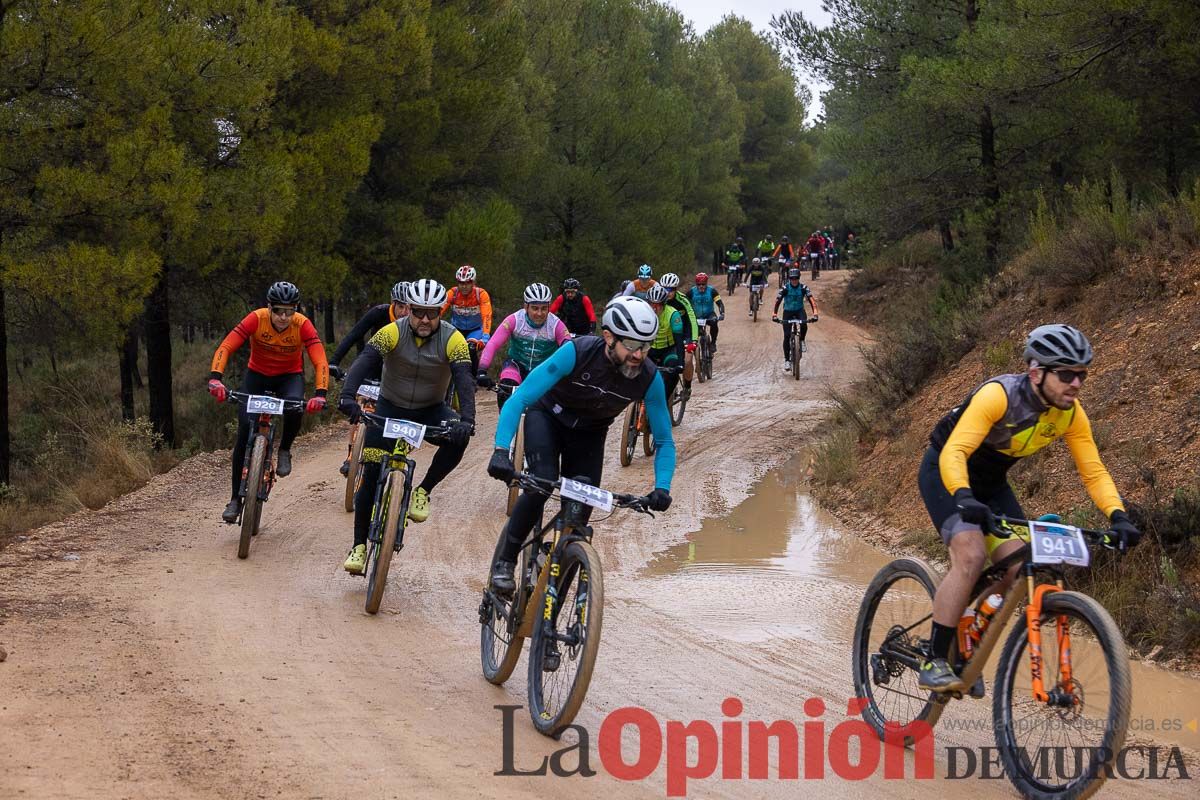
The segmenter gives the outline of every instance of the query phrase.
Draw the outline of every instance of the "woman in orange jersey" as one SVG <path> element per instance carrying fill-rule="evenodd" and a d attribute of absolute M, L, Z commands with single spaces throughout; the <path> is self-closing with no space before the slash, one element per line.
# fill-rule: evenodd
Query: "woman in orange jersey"
<path fill-rule="evenodd" d="M 307 351 L 315 370 L 316 390 L 304 409 L 308 413 L 316 413 L 325 407 L 329 372 L 324 348 L 311 321 L 296 310 L 301 292 L 294 284 L 281 281 L 273 284 L 267 292 L 268 307 L 251 311 L 221 342 L 213 357 L 208 390 L 218 402 L 224 402 L 228 392 L 221 378 L 229 358 L 245 341 L 250 340 L 250 357 L 241 390 L 250 393 L 271 392 L 284 399 L 303 400 L 304 391 L 303 350 Z M 239 417 L 237 440 L 232 456 L 232 498 L 221 516 L 226 523 L 235 524 L 240 511 L 239 484 L 252 422 L 243 412 Z M 301 426 L 302 412 L 285 412 L 276 470 L 277 477 L 287 476 L 291 470 L 291 446 Z"/>

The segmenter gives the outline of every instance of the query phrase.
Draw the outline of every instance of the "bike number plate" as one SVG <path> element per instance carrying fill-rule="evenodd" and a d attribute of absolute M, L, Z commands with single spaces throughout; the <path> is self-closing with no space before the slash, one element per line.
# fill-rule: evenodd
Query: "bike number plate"
<path fill-rule="evenodd" d="M 604 511 L 613 511 L 613 496 L 611 492 L 571 479 L 564 478 L 561 482 L 560 493 L 563 497 L 580 502 Z"/>
<path fill-rule="evenodd" d="M 1033 562 L 1041 564 L 1067 564 L 1086 568 L 1090 563 L 1090 554 L 1080 530 L 1075 527 L 1058 523 L 1031 521 L 1029 526 Z"/>
<path fill-rule="evenodd" d="M 261 414 L 282 415 L 284 412 L 284 399 L 280 398 L 265 396 L 252 395 L 248 397 L 246 410 L 248 414 Z"/>
<path fill-rule="evenodd" d="M 420 447 L 423 442 L 426 426 L 405 420 L 387 418 L 383 430 L 383 437 L 389 439 L 401 439 L 408 443 L 414 448 Z"/>
<path fill-rule="evenodd" d="M 369 400 L 378 401 L 380 393 L 380 385 L 363 384 L 356 390 L 356 394 Z"/>

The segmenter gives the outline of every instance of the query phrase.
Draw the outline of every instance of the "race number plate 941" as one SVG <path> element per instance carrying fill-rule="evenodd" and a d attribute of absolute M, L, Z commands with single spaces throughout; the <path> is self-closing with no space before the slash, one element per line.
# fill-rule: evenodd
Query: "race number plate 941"
<path fill-rule="evenodd" d="M 1072 526 L 1051 522 L 1031 521 L 1029 525 L 1030 531 L 1030 539 L 1034 563 L 1047 564 L 1066 564 L 1083 567 L 1089 566 L 1090 554 L 1080 530 Z"/>

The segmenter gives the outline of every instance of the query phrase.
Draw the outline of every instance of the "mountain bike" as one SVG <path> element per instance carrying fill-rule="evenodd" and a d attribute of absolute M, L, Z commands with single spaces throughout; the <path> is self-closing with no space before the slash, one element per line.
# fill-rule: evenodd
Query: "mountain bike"
<path fill-rule="evenodd" d="M 758 312 L 762 303 L 762 297 L 766 284 L 751 285 L 749 289 L 750 297 L 750 314 L 754 322 L 757 322 Z"/>
<path fill-rule="evenodd" d="M 239 559 L 247 559 L 252 538 L 258 534 L 263 503 L 267 501 L 276 479 L 274 446 L 276 439 L 277 418 L 286 412 L 305 409 L 304 400 L 289 400 L 277 397 L 268 390 L 259 395 L 238 391 L 228 391 L 226 402 L 245 406 L 245 413 L 249 415 L 257 414 L 257 427 L 247 444 L 238 495 L 242 500 L 239 518 L 240 532 L 237 554 Z"/>
<path fill-rule="evenodd" d="M 699 331 L 697 375 L 701 383 L 712 379 L 712 367 L 713 357 L 711 332 L 708 325 L 718 319 L 714 314 L 705 319 L 698 320 Z"/>
<path fill-rule="evenodd" d="M 361 461 L 365 435 L 361 422 L 351 422 L 350 443 L 348 449 L 344 507 L 347 512 L 354 511 L 354 499 L 361 482 L 362 468 Z M 365 379 L 356 392 L 356 399 L 364 411 L 374 412 L 379 395 L 379 381 Z"/>
<path fill-rule="evenodd" d="M 973 686 L 1017 609 L 1023 609 L 1008 635 L 996 669 L 992 718 L 1000 757 L 1009 779 L 1025 798 L 1086 798 L 1099 788 L 1124 742 L 1130 715 L 1131 681 L 1127 653 L 1120 633 L 1108 612 L 1095 599 L 1065 588 L 1065 566 L 1088 567 L 1091 546 L 1120 550 L 1115 532 L 1087 530 L 1059 523 L 1054 514 L 1035 521 L 997 516 L 997 535 L 1020 537 L 1026 544 L 985 571 L 971 590 L 977 610 L 1010 568 L 1019 564 L 1020 573 L 976 643 L 961 634 L 948 657 L 966 686 Z M 871 582 L 861 604 L 853 640 L 853 680 L 857 697 L 863 699 L 862 715 L 881 738 L 903 736 L 907 745 L 930 733 L 950 699 L 961 699 L 962 693 L 933 693 L 919 688 L 917 678 L 921 663 L 932 657 L 929 636 L 933 596 L 940 578 L 923 560 L 902 557 L 885 566 Z M 1046 744 L 1074 749 L 1070 758 L 1047 756 Z"/>
<path fill-rule="evenodd" d="M 391 418 L 364 411 L 361 417 L 366 424 L 382 428 L 384 438 L 396 440 L 392 452 L 384 457 L 376 485 L 367 542 L 367 563 L 365 572 L 368 582 L 365 609 L 370 615 L 378 612 L 385 592 L 387 576 L 392 558 L 403 546 L 403 534 L 407 524 L 415 463 L 410 457 L 410 453 L 420 447 L 428 436 L 448 436 L 450 426 L 427 426 L 405 420 Z"/>
<path fill-rule="evenodd" d="M 811 274 L 811 279 L 818 279 L 821 269 L 821 262 L 823 258 L 822 253 L 814 252 L 809 255 Z"/>
<path fill-rule="evenodd" d="M 815 323 L 819 320 L 815 316 L 805 319 L 797 319 L 789 320 L 775 319 L 776 323 L 790 326 L 789 336 L 791 340 L 789 347 L 791 370 L 794 379 L 799 380 L 800 374 L 800 365 L 805 349 L 805 343 L 801 336 L 801 325 L 805 323 Z"/>
<path fill-rule="evenodd" d="M 644 400 L 630 404 L 626 412 L 622 429 L 620 460 L 621 466 L 630 466 L 635 452 L 639 435 L 643 436 L 643 451 L 646 456 L 653 455 L 655 447 L 646 415 Z"/>
<path fill-rule="evenodd" d="M 685 393 L 682 380 L 677 380 L 668 399 L 668 408 L 671 416 L 672 428 L 680 425 L 684 416 L 690 393 Z M 675 374 L 682 372 L 682 367 L 658 368 L 660 372 Z"/>
<path fill-rule="evenodd" d="M 513 673 L 526 638 L 531 639 L 528 661 L 528 703 L 533 724 L 540 733 L 557 738 L 573 720 L 582 705 L 592 677 L 601 637 L 604 592 L 601 562 L 591 543 L 594 528 L 585 524 L 584 506 L 611 512 L 614 508 L 627 508 L 650 515 L 647 497 L 613 493 L 570 478 L 551 481 L 520 471 L 513 480 L 521 489 L 553 497 L 556 490 L 562 503 L 559 513 L 545 526 L 534 526 L 521 548 L 517 588 L 511 597 L 501 596 L 486 586 L 479 606 L 481 663 L 485 679 L 501 686 Z"/>
<path fill-rule="evenodd" d="M 525 455 L 524 413 L 518 423 L 517 432 L 509 448 L 509 455 L 512 463 L 519 469 L 525 468 L 524 453 Z M 496 392 L 499 397 L 510 396 L 517 386 L 506 383 L 497 383 L 489 387 L 490 391 Z M 506 507 L 506 515 L 510 517 L 520 492 L 519 487 L 512 485 L 509 489 Z"/>
<path fill-rule="evenodd" d="M 728 266 L 727 275 L 727 292 L 731 297 L 734 293 L 735 289 L 739 282 L 739 274 L 738 265 L 731 265 Z"/>

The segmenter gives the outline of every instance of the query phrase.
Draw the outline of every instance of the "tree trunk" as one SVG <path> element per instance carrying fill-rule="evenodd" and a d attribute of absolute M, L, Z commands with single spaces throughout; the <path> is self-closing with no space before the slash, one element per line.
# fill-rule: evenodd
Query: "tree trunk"
<path fill-rule="evenodd" d="M 325 343 L 332 344 L 335 338 L 334 321 L 334 302 L 332 297 L 326 297 L 323 302 L 324 308 L 324 323 Z"/>
<path fill-rule="evenodd" d="M 11 453 L 10 449 L 9 390 L 9 380 L 7 354 L 6 303 L 3 284 L 0 282 L 0 396 L 0 444 L 0 483 L 9 484 L 11 475 L 10 464 Z"/>
<path fill-rule="evenodd" d="M 954 249 L 954 241 L 952 229 L 948 220 L 942 220 L 939 224 L 939 230 L 941 237 L 942 245 L 945 252 L 952 252 Z"/>
<path fill-rule="evenodd" d="M 998 216 L 1001 193 L 996 165 L 995 144 L 995 130 L 990 107 L 985 104 L 979 119 L 979 128 L 981 148 L 981 167 L 983 174 L 984 195 L 986 207 L 985 212 L 985 227 L 986 257 L 990 265 L 994 266 L 998 261 L 1000 240 L 1000 229 Z"/>
<path fill-rule="evenodd" d="M 135 419 L 134 388 L 134 374 L 136 369 L 137 353 L 136 320 L 127 329 L 126 336 L 122 346 L 118 349 L 121 395 L 122 418 L 129 423 Z"/>
<path fill-rule="evenodd" d="M 175 436 L 173 415 L 171 334 L 169 311 L 169 267 L 165 263 L 157 283 L 145 302 L 145 334 L 148 365 L 149 401 L 149 415 L 153 428 L 162 438 L 162 442 L 169 447 L 175 447 Z"/>

